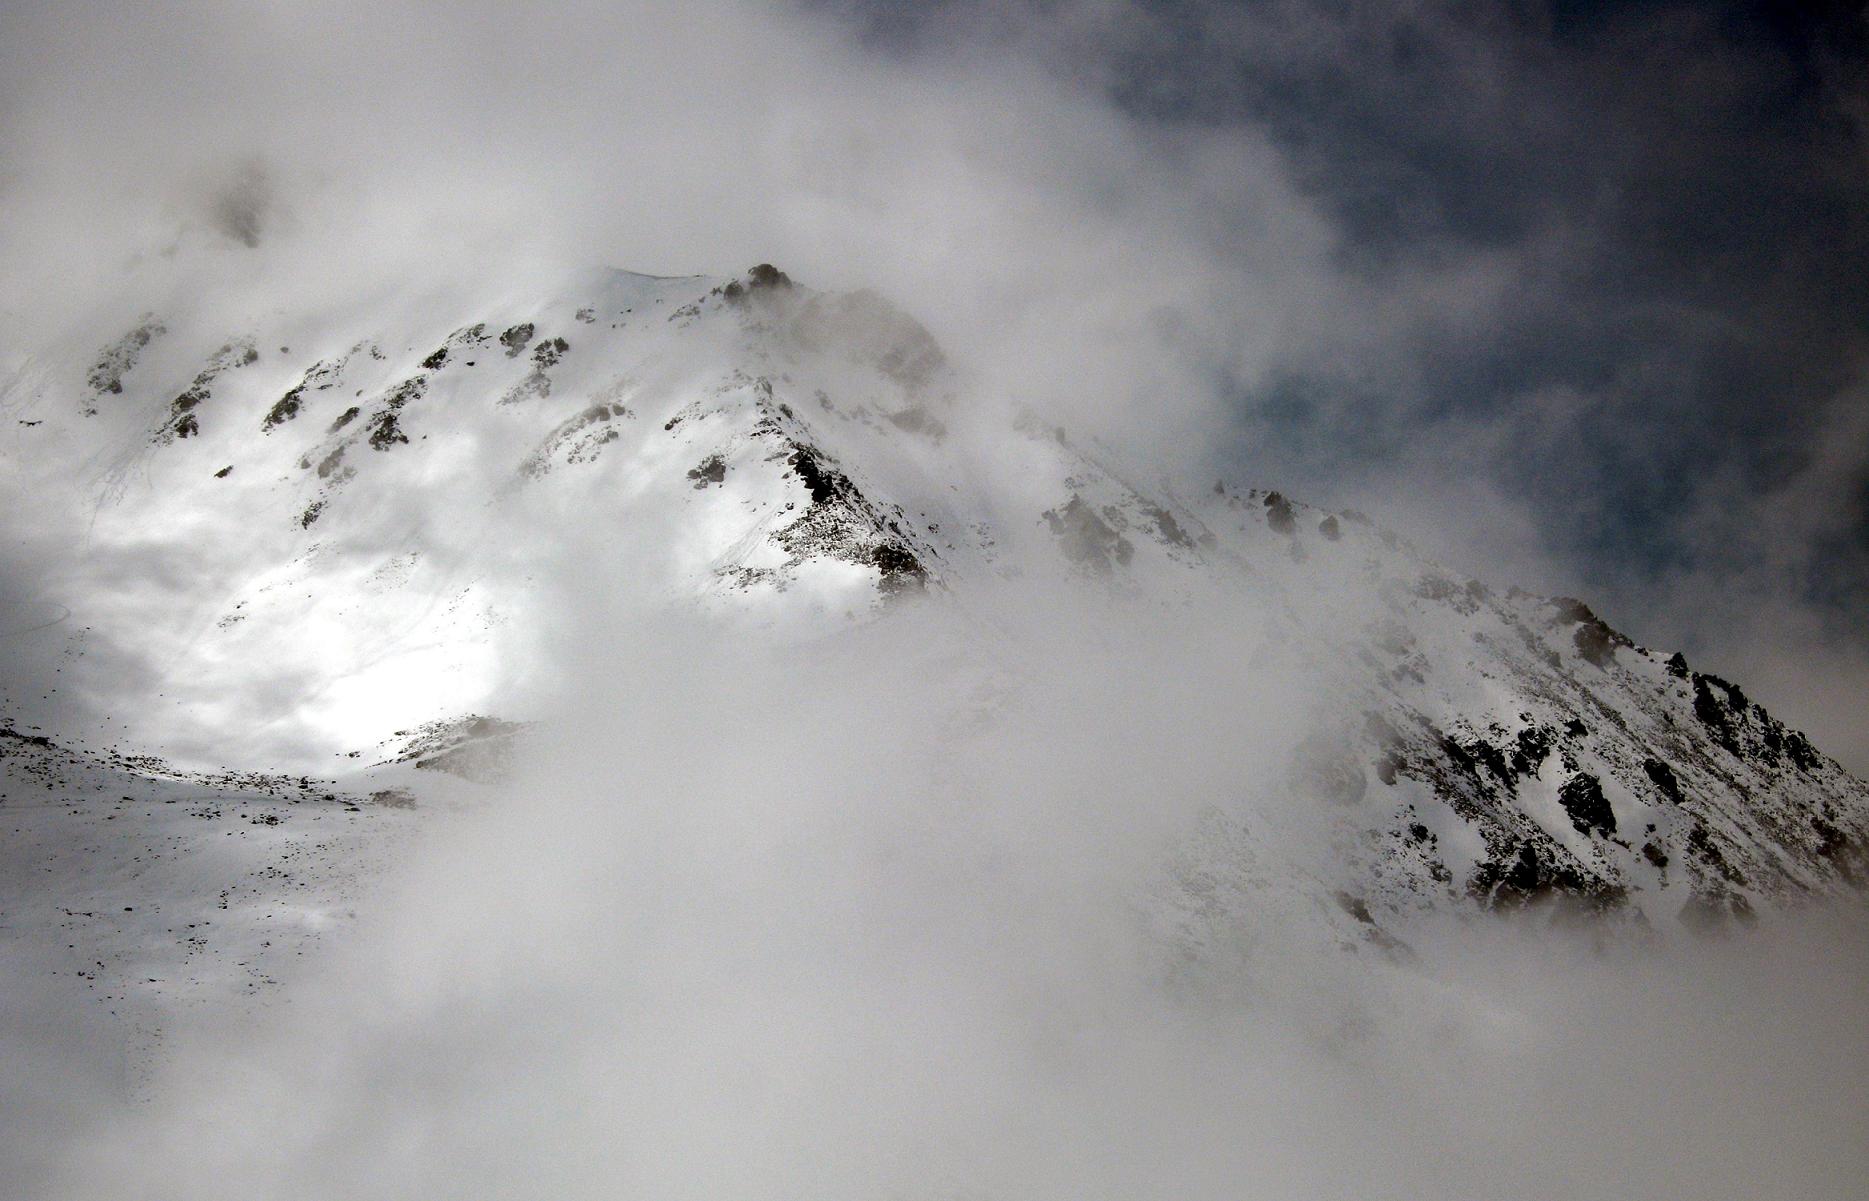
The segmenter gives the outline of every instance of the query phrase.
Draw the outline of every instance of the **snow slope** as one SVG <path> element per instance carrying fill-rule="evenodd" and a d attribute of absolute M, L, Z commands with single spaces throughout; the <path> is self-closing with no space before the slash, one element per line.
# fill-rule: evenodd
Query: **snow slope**
<path fill-rule="evenodd" d="M 111 1068 L 133 1082 L 146 1071 L 164 1033 L 192 1009 L 226 1004 L 265 1005 L 324 937 L 353 923 L 378 879 L 419 825 L 411 794 L 384 773 L 337 782 L 251 773 L 177 771 L 153 758 L 91 752 L 8 727 L 0 731 L 0 952 L 8 985 L 7 1025 L 55 1016 L 59 1024 L 104 1024 L 121 1059 Z"/>
<path fill-rule="evenodd" d="M 1215 941 L 1264 876 L 1296 873 L 1351 939 L 1389 947 L 1422 911 L 1557 900 L 1633 920 L 1714 925 L 1770 906 L 1854 888 L 1869 835 L 1869 790 L 1729 684 L 1622 637 L 1576 600 L 1535 597 L 1454 577 L 1371 520 L 1232 485 L 1139 479 L 1116 450 L 964 398 L 968 387 L 922 327 L 878 295 L 815 293 L 764 265 L 735 280 L 580 270 L 312 303 L 239 307 L 185 290 L 136 298 L 26 362 L 4 392 L 7 494 L 42 525 L 33 583 L 8 592 L 4 630 L 21 663 L 0 700 L 10 721 L 78 744 L 152 747 L 195 769 L 229 762 L 320 774 L 366 766 L 397 733 L 478 713 L 525 721 L 554 689 L 552 646 L 579 617 L 565 584 L 601 591 L 624 612 L 697 609 L 725 627 L 797 642 L 933 605 L 960 633 L 977 671 L 1017 705 L 1021 666 L 1053 652 L 1030 640 L 1030 597 L 1070 596 L 1164 612 L 1238 606 L 1229 640 L 1245 670 L 1306 680 L 1305 734 L 1288 747 L 1289 771 L 1230 782 L 1180 870 L 1191 893 L 1168 905 L 1187 938 Z M 333 866 L 374 843 L 359 833 L 406 818 L 309 796 L 186 792 L 194 783 L 125 783 L 89 759 L 51 780 L 53 801 L 6 802 L 21 833 L 8 874 L 103 851 L 102 820 L 150 855 L 63 892 L 113 932 L 87 940 L 130 963 L 147 930 L 115 916 L 142 891 L 197 909 L 206 877 L 172 887 L 157 878 L 179 825 L 253 850 L 221 874 L 251 880 L 278 856 Z M 1326 850 L 1303 865 L 1272 861 L 1266 815 L 1295 799 Z M 308 887 L 325 914 L 349 886 L 336 867 Z M 49 919 L 52 894 L 19 892 L 12 909 Z M 253 919 L 230 955 L 287 918 Z"/>

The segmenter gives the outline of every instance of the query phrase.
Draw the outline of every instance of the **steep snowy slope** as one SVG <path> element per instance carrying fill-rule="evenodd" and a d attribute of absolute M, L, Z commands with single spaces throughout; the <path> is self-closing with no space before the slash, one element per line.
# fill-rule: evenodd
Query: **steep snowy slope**
<path fill-rule="evenodd" d="M 495 692 L 523 691 L 532 573 L 561 559 L 568 538 L 589 538 L 608 562 L 628 564 L 629 587 L 645 606 L 690 598 L 756 624 L 870 611 L 881 597 L 922 590 L 941 569 L 929 531 L 965 524 L 965 497 L 937 459 L 942 359 L 925 333 L 874 296 L 805 297 L 779 311 L 765 299 L 791 286 L 774 271 L 740 283 L 597 272 L 511 296 L 428 298 L 415 314 L 357 309 L 305 319 L 272 318 L 230 337 L 150 315 L 98 352 L 81 384 L 54 367 L 34 367 L 7 393 L 18 489 L 87 513 L 82 556 L 60 594 L 78 601 L 61 630 L 74 661 L 104 642 L 113 656 L 95 687 L 117 693 L 131 676 L 163 682 L 135 734 L 186 750 L 276 762 L 372 744 L 397 727 L 483 704 Z M 259 730 L 249 746 L 192 747 L 180 728 Z M 887 478 L 887 499 L 874 499 L 852 479 Z"/>
<path fill-rule="evenodd" d="M 1538 598 L 1457 579 L 1360 514 L 1318 512 L 1274 493 L 1136 479 L 1113 450 L 961 398 L 966 389 L 926 331 L 876 294 L 818 294 L 763 265 L 741 279 L 657 278 L 601 270 L 253 313 L 240 323 L 179 295 L 121 312 L 108 339 L 87 332 L 31 361 L 6 391 L 9 490 L 52 513 L 83 512 L 72 552 L 13 625 L 55 665 L 0 698 L 15 716 L 89 714 L 91 733 L 206 762 L 324 766 L 421 723 L 480 713 L 521 720 L 552 685 L 542 640 L 561 623 L 567 569 L 619 602 L 607 612 L 699 606 L 727 626 L 813 639 L 919 599 L 950 611 L 983 670 L 1018 672 L 1020 598 L 1039 580 L 1068 595 L 1157 608 L 1237 603 L 1250 668 L 1307 679 L 1314 708 L 1283 776 L 1238 781 L 1186 870 L 1209 890 L 1203 919 L 1221 922 L 1272 798 L 1299 798 L 1331 849 L 1304 869 L 1371 938 L 1449 900 L 1504 906 L 1556 895 L 1595 909 L 1698 925 L 1853 885 L 1869 835 L 1869 790 L 1730 685 L 1622 637 L 1576 600 Z"/>
<path fill-rule="evenodd" d="M 1868 789 L 1724 680 L 1692 670 L 1682 657 L 1638 647 L 1576 600 L 1494 592 L 1479 581 L 1457 579 L 1357 513 L 1322 514 L 1277 495 L 1218 489 L 1204 511 L 1213 528 L 1278 577 L 1280 594 L 1290 600 L 1288 655 L 1328 640 L 1343 654 L 1308 659 L 1331 679 L 1336 712 L 1319 716 L 1298 768 L 1315 793 L 1347 811 L 1372 810 L 1382 818 L 1348 817 L 1345 859 L 1362 864 L 1375 896 L 1394 909 L 1463 895 L 1501 906 L 1561 895 L 1593 907 L 1707 925 L 1750 914 L 1754 904 L 1856 887 L 1863 864 Z M 1355 612 L 1331 604 L 1332 598 L 1359 597 Z"/>

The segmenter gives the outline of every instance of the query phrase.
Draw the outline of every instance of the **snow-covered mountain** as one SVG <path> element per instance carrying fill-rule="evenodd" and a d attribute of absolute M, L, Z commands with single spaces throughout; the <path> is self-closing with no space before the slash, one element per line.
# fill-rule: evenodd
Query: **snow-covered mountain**
<path fill-rule="evenodd" d="M 1278 778 L 1241 779 L 1215 796 L 1215 816 L 1181 862 L 1180 921 L 1197 941 L 1242 904 L 1268 798 L 1295 799 L 1330 847 L 1308 886 L 1355 937 L 1386 947 L 1421 909 L 1511 907 L 1551 897 L 1602 914 L 1703 926 L 1856 885 L 1869 839 L 1869 789 L 1727 682 L 1623 636 L 1576 599 L 1533 596 L 1454 576 L 1375 521 L 1238 484 L 1152 479 L 1113 450 L 1007 406 L 978 404 L 926 329 L 876 293 L 818 293 L 763 265 L 736 279 L 650 277 L 605 269 L 249 311 L 239 321 L 183 292 L 138 299 L 29 359 L 4 391 L 9 494 L 45 519 L 36 586 L 13 589 L 5 628 L 30 667 L 5 682 L 9 738 L 158 749 L 192 767 L 228 763 L 348 778 L 316 796 L 370 795 L 369 765 L 398 758 L 484 768 L 488 741 L 509 742 L 553 684 L 546 644 L 563 634 L 567 574 L 633 614 L 680 607 L 728 628 L 799 643 L 934 611 L 963 634 L 976 669 L 1017 689 L 1022 597 L 1064 594 L 1170 613 L 1228 597 L 1253 619 L 1233 630 L 1242 669 L 1305 681 L 1304 729 Z M 76 774 L 52 789 L 82 809 L 89 793 Z"/>

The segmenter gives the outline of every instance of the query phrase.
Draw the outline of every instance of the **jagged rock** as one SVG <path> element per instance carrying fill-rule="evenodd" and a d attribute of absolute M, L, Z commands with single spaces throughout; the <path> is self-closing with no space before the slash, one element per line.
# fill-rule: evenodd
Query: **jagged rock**
<path fill-rule="evenodd" d="M 1607 837 L 1616 833 L 1616 820 L 1612 809 L 1604 795 L 1600 781 L 1594 776 L 1587 773 L 1579 773 L 1566 780 L 1560 788 L 1559 799 L 1573 826 L 1579 833 L 1588 834 L 1595 833 Z"/>
<path fill-rule="evenodd" d="M 696 489 L 703 489 L 712 484 L 719 484 L 724 481 L 726 472 L 725 460 L 717 454 L 708 457 L 695 467 L 688 470 L 686 475 Z"/>

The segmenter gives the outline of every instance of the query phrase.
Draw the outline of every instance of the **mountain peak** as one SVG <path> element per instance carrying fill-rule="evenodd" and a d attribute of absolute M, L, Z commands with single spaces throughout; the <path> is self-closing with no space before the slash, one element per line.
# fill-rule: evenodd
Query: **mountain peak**
<path fill-rule="evenodd" d="M 969 386 L 923 326 L 874 291 L 818 292 L 764 263 L 733 279 L 649 276 L 607 269 L 288 311 L 212 315 L 199 306 L 148 304 L 130 325 L 76 340 L 11 389 L 8 406 L 33 417 L 8 434 L 38 457 L 37 486 L 52 504 L 91 515 L 66 591 L 60 688 L 114 698 L 114 720 L 133 712 L 136 736 L 184 755 L 318 762 L 416 726 L 483 714 L 528 719 L 525 671 L 570 560 L 593 580 L 625 580 L 635 606 L 687 608 L 728 624 L 814 638 L 924 599 L 976 625 L 988 644 L 1023 620 L 1019 590 L 1044 580 L 1054 603 L 1197 607 L 1224 595 L 1260 622 L 1245 661 L 1302 672 L 1321 698 L 1287 780 L 1240 784 L 1242 797 L 1274 786 L 1317 805 L 1350 872 L 1341 890 L 1374 922 L 1396 921 L 1421 904 L 1514 907 L 1557 896 L 1602 911 L 1703 923 L 1852 883 L 1869 840 L 1864 787 L 1730 684 L 1635 643 L 1575 597 L 1542 598 L 1457 577 L 1360 512 L 1319 510 L 1274 488 L 1144 482 L 1117 451 L 1037 419 L 961 400 Z M 166 566 L 126 598 L 107 585 L 153 555 Z"/>

